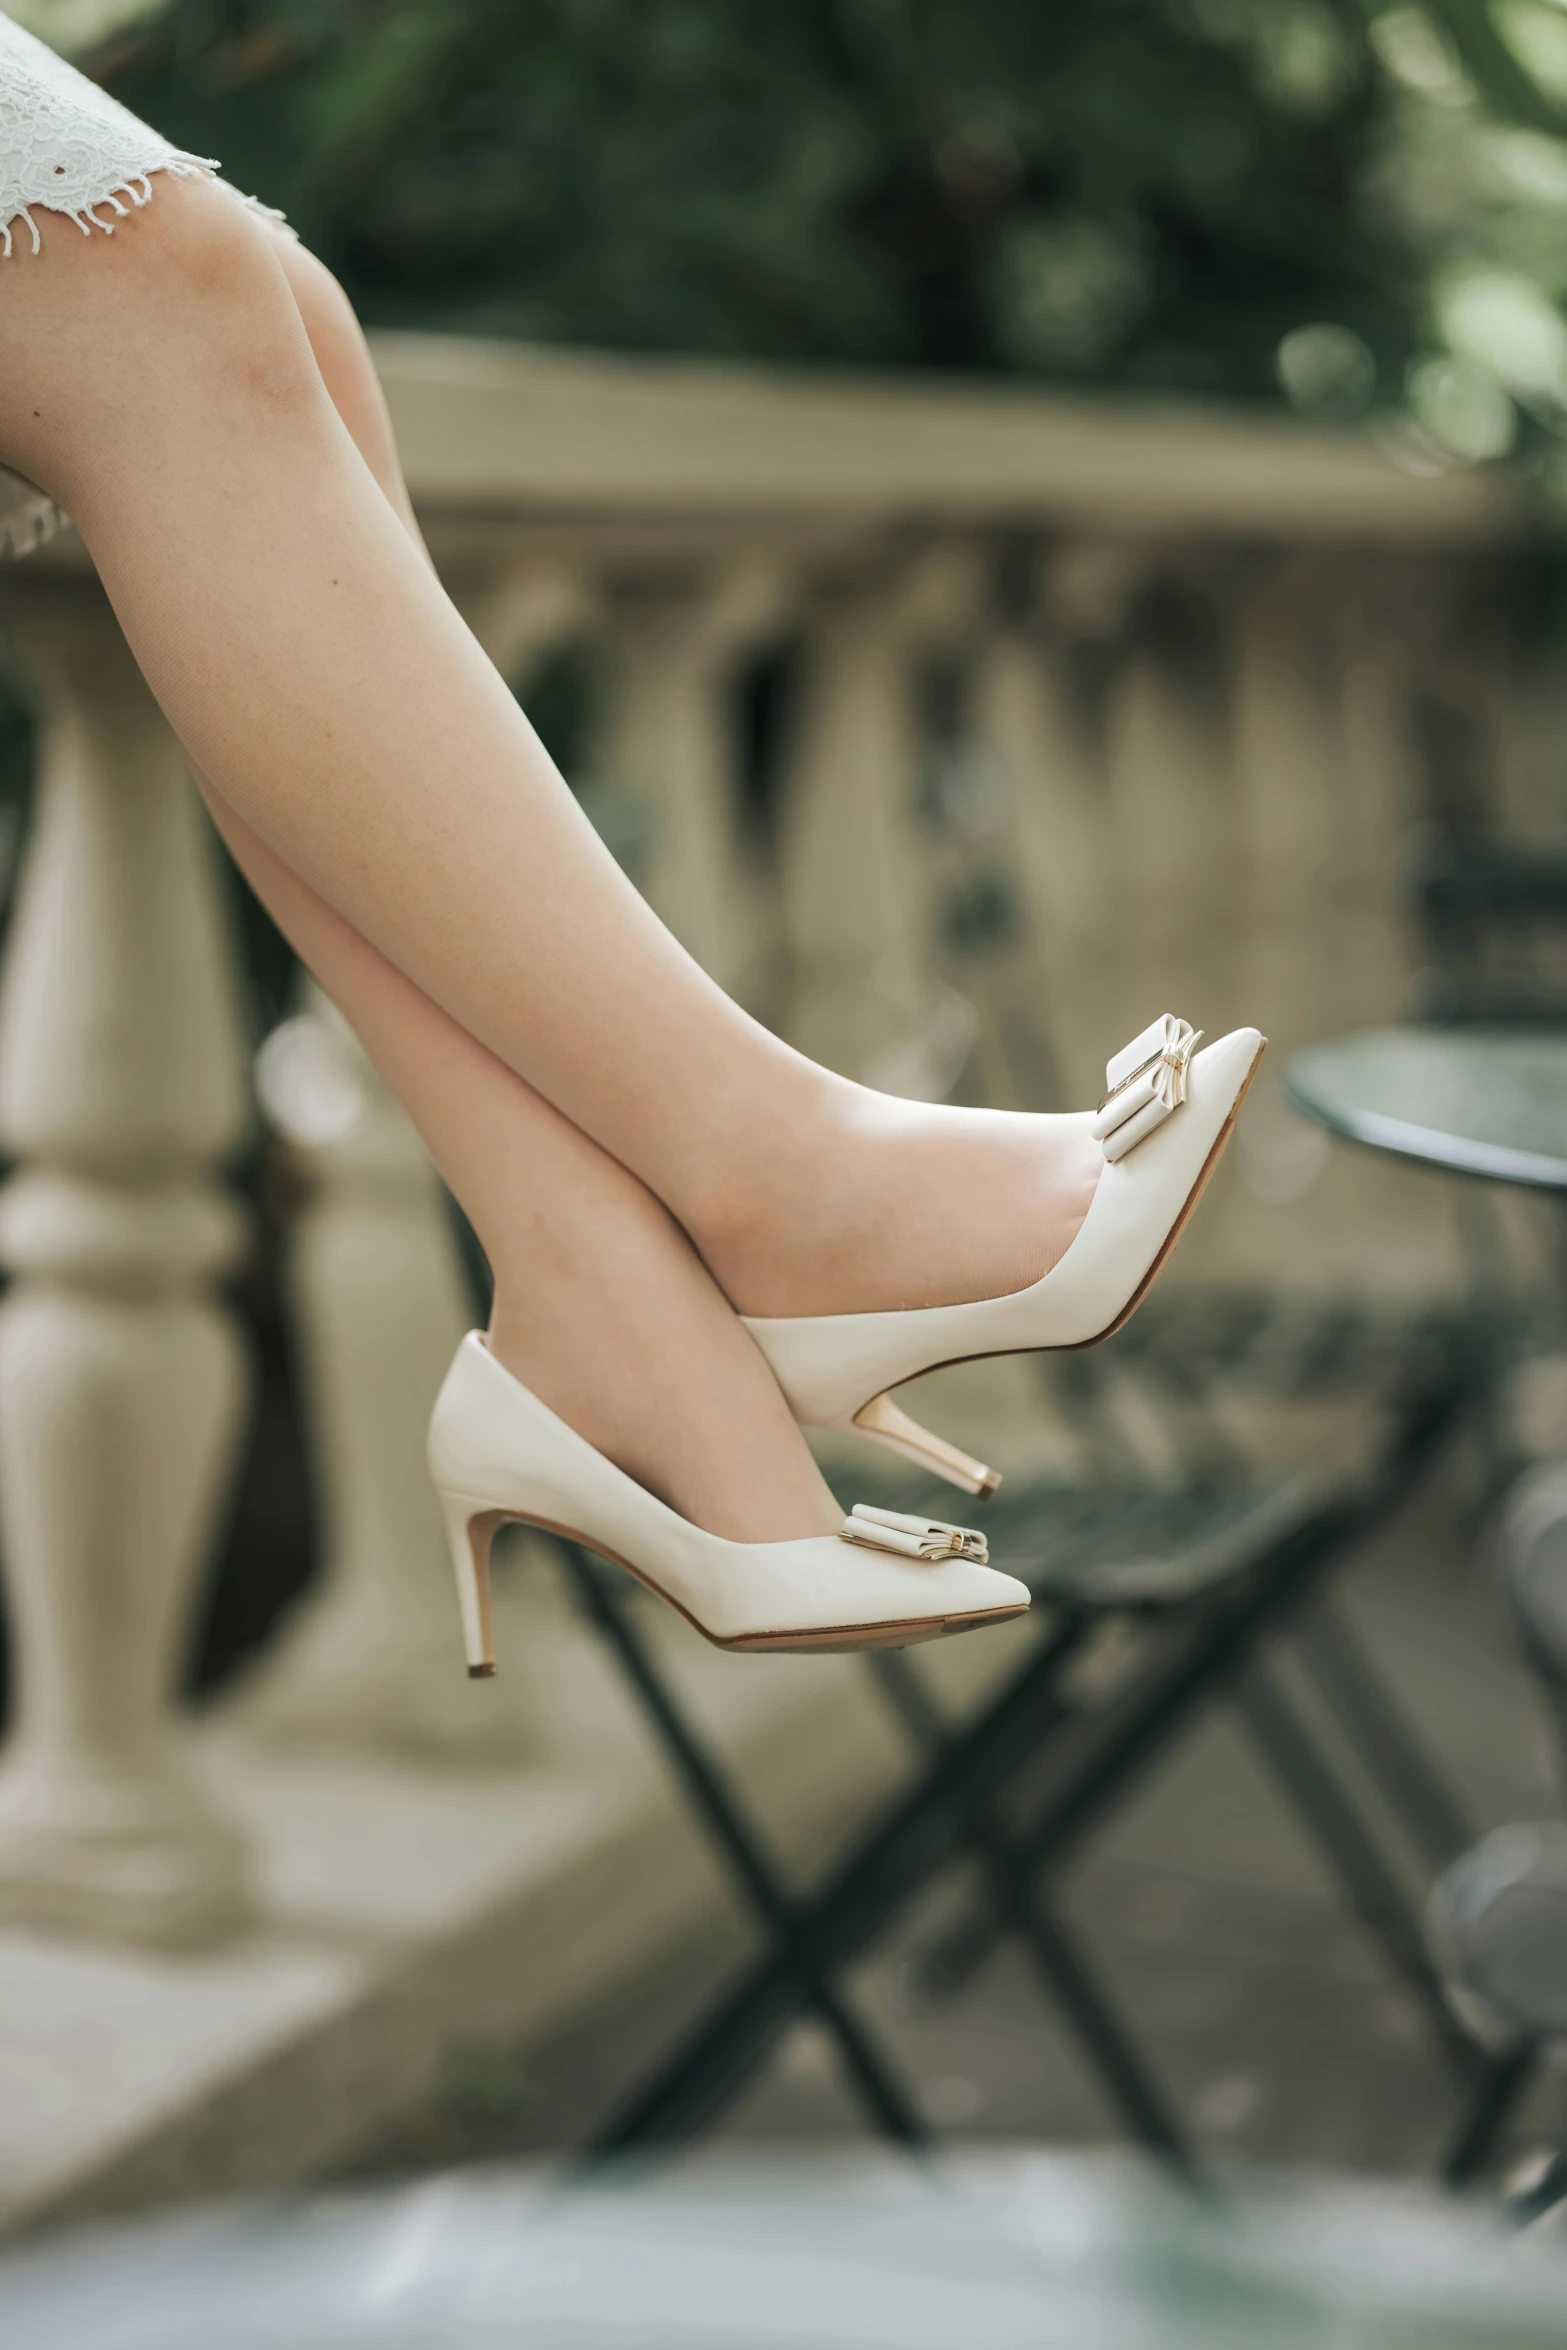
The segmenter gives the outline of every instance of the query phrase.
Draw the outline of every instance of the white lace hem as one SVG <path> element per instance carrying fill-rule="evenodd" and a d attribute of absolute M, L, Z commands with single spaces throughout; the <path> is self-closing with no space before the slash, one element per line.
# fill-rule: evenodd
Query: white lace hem
<path fill-rule="evenodd" d="M 41 236 L 33 209 L 54 211 L 73 221 L 86 236 L 96 227 L 112 234 L 114 222 L 98 217 L 101 206 L 124 218 L 132 207 L 139 208 L 151 200 L 151 173 L 164 170 L 179 176 L 212 176 L 219 167 L 214 161 L 172 150 L 133 174 L 117 177 L 101 188 L 79 196 L 74 203 L 65 204 L 45 194 L 31 195 L 14 209 L 0 227 L 0 258 L 12 257 L 13 234 L 19 222 L 25 222 L 31 234 L 31 252 L 41 251 Z"/>
<path fill-rule="evenodd" d="M 0 259 L 14 255 L 18 223 L 25 223 L 34 255 L 42 249 L 38 212 L 53 211 L 74 222 L 85 236 L 97 228 L 112 232 L 116 219 L 149 202 L 155 172 L 212 178 L 219 168 L 214 160 L 180 151 L 0 10 Z"/>
<path fill-rule="evenodd" d="M 36 254 L 41 251 L 41 235 L 32 210 L 53 211 L 74 222 L 86 236 L 95 226 L 112 235 L 115 222 L 99 218 L 99 208 L 107 206 L 120 218 L 151 200 L 151 175 L 164 170 L 177 176 L 209 178 L 252 211 L 294 233 L 283 212 L 215 177 L 222 167 L 215 161 L 171 150 L 164 158 L 69 207 L 43 197 L 31 197 L 0 224 L 0 260 L 13 255 L 13 234 L 19 222 L 25 222 L 31 233 L 31 251 Z"/>

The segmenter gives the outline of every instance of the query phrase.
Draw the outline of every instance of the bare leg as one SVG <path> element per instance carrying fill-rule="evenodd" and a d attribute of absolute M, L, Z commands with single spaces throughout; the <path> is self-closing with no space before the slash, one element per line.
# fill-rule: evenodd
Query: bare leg
<path fill-rule="evenodd" d="M 833 1529 L 841 1517 L 766 1365 L 675 1221 L 639 1180 L 597 1146 L 439 1008 L 293 874 L 207 785 L 213 815 L 247 877 L 406 1105 L 484 1245 L 496 1283 L 489 1338 L 497 1357 L 589 1441 L 696 1523 L 734 1539 L 762 1541 Z M 276 247 L 330 396 L 410 536 L 418 536 L 374 373 L 352 312 L 327 271 L 281 234 Z"/>
<path fill-rule="evenodd" d="M 422 550 L 423 542 L 404 479 L 386 403 L 357 318 L 343 290 L 329 270 L 288 231 L 261 217 L 257 224 L 281 266 L 324 387 L 361 456 L 409 536 Z"/>
<path fill-rule="evenodd" d="M 751 1311 L 806 1312 L 996 1293 L 1038 1274 L 1075 1230 L 1097 1176 L 1097 1154 L 1051 1122 L 896 1104 L 816 1068 L 747 1019 L 677 947 L 606 856 L 520 713 L 403 532 L 326 396 L 276 254 L 236 205 L 208 186 L 169 183 L 105 245 L 49 223 L 42 258 L 0 278 L 0 451 L 61 499 L 83 528 L 143 669 L 195 760 L 258 837 L 422 991 L 654 1190 L 691 1233 L 732 1298 Z"/>
<path fill-rule="evenodd" d="M 496 1281 L 489 1340 L 498 1357 L 577 1431 L 692 1521 L 736 1540 L 763 1541 L 834 1529 L 842 1518 L 762 1357 L 670 1214 L 640 1182 L 462 1030 L 293 876 L 233 812 L 214 800 L 214 813 L 240 865 L 409 1110 L 481 1239 Z"/>

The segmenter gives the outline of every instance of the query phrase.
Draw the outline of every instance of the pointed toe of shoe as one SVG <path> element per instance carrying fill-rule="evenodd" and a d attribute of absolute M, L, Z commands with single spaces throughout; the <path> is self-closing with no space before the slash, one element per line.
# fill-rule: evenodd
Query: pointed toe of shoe
<path fill-rule="evenodd" d="M 1231 1101 L 1244 1085 L 1267 1041 L 1256 1027 L 1247 1026 L 1229 1032 L 1194 1055 L 1190 1075 L 1192 1097 L 1200 1102 L 1206 1097 L 1228 1095 Z"/>
<path fill-rule="evenodd" d="M 940 1613 L 955 1615 L 1012 1612 L 1029 1607 L 1032 1596 L 1027 1586 L 1016 1578 L 998 1569 L 965 1561 L 952 1561 L 943 1569 L 939 1603 Z"/>
<path fill-rule="evenodd" d="M 1017 1578 L 996 1570 L 991 1570 L 992 1595 L 987 1604 L 993 1608 L 1026 1609 L 1032 1605 L 1032 1595 L 1028 1586 Z"/>

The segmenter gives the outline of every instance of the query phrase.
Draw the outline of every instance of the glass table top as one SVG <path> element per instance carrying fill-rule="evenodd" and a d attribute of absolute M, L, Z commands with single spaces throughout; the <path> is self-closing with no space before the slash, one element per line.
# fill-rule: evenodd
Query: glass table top
<path fill-rule="evenodd" d="M 474 2168 L 387 2189 L 208 2209 L 12 2252 L 0 2261 L 0 2335 L 13 2350 L 449 2350 L 955 2350 L 1326 2350 L 1562 2350 L 1567 2343 L 1567 2257 L 1557 2239 L 1505 2233 L 1493 2212 L 1411 2187 L 1358 2178 L 1248 2181 L 1226 2174 L 1226 2198 L 1198 2202 L 1127 2161 L 1046 2151 L 947 2156 L 918 2174 L 909 2163 L 761 2162 L 728 2144 L 678 2175 L 606 2179 L 568 2193 L 559 2179 Z"/>
<path fill-rule="evenodd" d="M 1567 1033 L 1552 1031 L 1393 1028 L 1369 1031 L 1296 1052 L 1286 1063 L 1280 1082 L 1293 1106 L 1322 1126 L 1357 1143 L 1450 1171 L 1518 1185 L 1567 1191 Z"/>

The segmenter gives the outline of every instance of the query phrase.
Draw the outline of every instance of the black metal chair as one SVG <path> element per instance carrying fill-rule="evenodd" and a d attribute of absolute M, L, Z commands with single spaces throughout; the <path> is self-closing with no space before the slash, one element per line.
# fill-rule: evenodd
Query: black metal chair
<path fill-rule="evenodd" d="M 912 2149 L 933 2135 L 912 2094 L 853 2006 L 842 1979 L 944 1868 L 961 1855 L 980 1864 L 983 1901 L 921 1968 L 929 1989 L 956 1990 L 1003 1934 L 1016 1937 L 1132 2136 L 1189 2179 L 1200 2169 L 1183 2123 L 1089 1957 L 1065 1926 L 1048 1887 L 1065 1859 L 1211 1703 L 1233 1699 L 1254 1743 L 1338 1877 L 1348 1903 L 1421 2003 L 1441 2052 L 1468 2094 L 1491 2096 L 1493 2070 L 1453 2018 L 1399 1875 L 1312 1730 L 1266 1664 L 1267 1643 L 1288 1627 L 1344 1738 L 1429 1866 L 1443 1868 L 1472 1838 L 1459 1806 L 1325 1592 L 1333 1571 L 1402 1499 L 1475 1396 L 1484 1355 L 1462 1321 L 1387 1329 L 1343 1306 L 1292 1316 L 1262 1299 L 1235 1296 L 1145 1308 L 1113 1348 L 1165 1384 L 1190 1480 L 1152 1488 L 1104 1412 L 1104 1350 L 1049 1360 L 1057 1398 L 1077 1413 L 1106 1472 L 1095 1491 L 1004 1490 L 985 1515 L 999 1556 L 1034 1586 L 1041 1630 L 1032 1652 L 973 1720 L 945 1722 L 915 1657 L 868 1657 L 865 1670 L 911 1742 L 912 1777 L 823 1884 L 802 1898 L 792 1894 L 728 1773 L 686 1714 L 640 1628 L 641 1596 L 631 1581 L 570 1544 L 560 1546 L 566 1573 L 763 1933 L 763 1951 L 598 2132 L 587 2158 L 694 2139 L 719 2119 L 797 2017 L 811 2013 L 831 2035 L 872 2128 Z M 1205 1376 L 1241 1364 L 1317 1393 L 1357 1377 L 1390 1424 L 1381 1460 L 1363 1478 L 1326 1483 L 1256 1475 L 1223 1440 L 1200 1395 Z M 488 1294 L 483 1254 L 458 1219 L 478 1302 Z M 952 1496 L 935 1488 L 899 1502 L 947 1516 Z M 1113 1673 L 1083 1666 L 1116 1655 Z"/>
<path fill-rule="evenodd" d="M 979 1863 L 983 1900 L 923 1961 L 927 1984 L 955 1988 L 1003 1935 L 1017 1938 L 1132 2134 L 1188 2178 L 1201 2171 L 1183 2123 L 1081 1946 L 1065 1929 L 1049 1890 L 1059 1868 L 1211 1703 L 1235 1697 L 1262 1751 L 1333 1862 L 1352 1905 L 1422 2002 L 1442 2051 L 1467 2089 L 1489 2093 L 1491 2067 L 1453 2017 L 1400 1881 L 1263 1661 L 1266 1644 L 1307 1612 L 1332 1573 L 1395 1508 L 1448 1438 L 1470 1392 L 1462 1344 L 1426 1331 L 1406 1350 L 1388 1395 L 1390 1434 L 1373 1469 L 1350 1479 L 1255 1478 L 1171 1494 L 1138 1491 L 1098 1497 L 1038 1491 L 1012 1496 L 989 1517 L 998 1554 L 1033 1584 L 1041 1621 L 1036 1641 L 998 1690 L 967 1720 L 944 1720 L 914 1655 L 868 1658 L 865 1669 L 903 1725 L 916 1760 L 909 1779 L 817 1888 L 791 1895 L 721 1764 L 685 1717 L 640 1630 L 641 1599 L 627 1580 L 567 1545 L 565 1563 L 585 1610 L 619 1660 L 687 1794 L 746 1895 L 764 1935 L 763 1948 L 625 2101 L 588 2151 L 592 2157 L 690 2142 L 718 2121 L 799 2015 L 814 2013 L 834 2036 L 872 2125 L 910 2147 L 931 2135 L 914 2099 L 850 2005 L 842 1981 L 941 1870 L 963 1855 Z M 1439 1784 L 1410 1740 L 1423 1792 Z"/>

